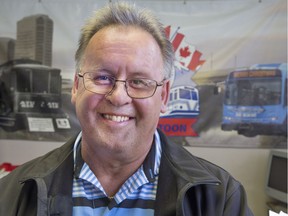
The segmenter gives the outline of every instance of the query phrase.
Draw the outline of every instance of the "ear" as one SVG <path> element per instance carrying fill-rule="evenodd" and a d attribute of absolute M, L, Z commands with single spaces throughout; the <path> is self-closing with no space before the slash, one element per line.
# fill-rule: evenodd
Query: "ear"
<path fill-rule="evenodd" d="M 71 102 L 74 106 L 76 102 L 77 93 L 79 84 L 79 78 L 77 74 L 75 73 L 74 77 L 74 81 L 73 86 L 71 90 Z"/>
<path fill-rule="evenodd" d="M 167 81 L 166 80 L 162 89 L 161 97 L 162 101 L 161 110 L 160 109 L 161 113 L 165 113 L 167 110 L 167 104 L 169 100 L 170 86 L 170 80 Z"/>

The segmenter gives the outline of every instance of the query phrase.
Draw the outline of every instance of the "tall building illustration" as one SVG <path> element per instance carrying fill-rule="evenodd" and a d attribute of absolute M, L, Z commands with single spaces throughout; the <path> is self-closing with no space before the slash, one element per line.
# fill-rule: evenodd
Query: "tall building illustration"
<path fill-rule="evenodd" d="M 15 52 L 15 59 L 23 58 L 27 58 L 35 60 L 42 62 L 42 64 L 50 66 L 52 65 L 52 51 L 53 29 L 53 22 L 47 15 L 37 14 L 39 15 L 34 15 L 26 17 L 17 22 L 17 36 Z"/>
<path fill-rule="evenodd" d="M 10 60 L 12 60 L 14 59 L 15 43 L 15 39 L 6 37 L 0 37 L 0 64 L 2 64 Z"/>

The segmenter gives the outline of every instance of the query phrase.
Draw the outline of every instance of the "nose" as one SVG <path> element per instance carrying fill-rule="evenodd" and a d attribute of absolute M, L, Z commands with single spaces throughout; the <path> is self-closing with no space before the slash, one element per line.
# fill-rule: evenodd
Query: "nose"
<path fill-rule="evenodd" d="M 121 80 L 116 80 L 114 85 L 111 91 L 105 95 L 106 99 L 110 101 L 113 105 L 118 106 L 124 105 L 129 103 L 133 100 L 132 99 L 127 93 L 126 87 L 125 85 L 125 81 Z"/>

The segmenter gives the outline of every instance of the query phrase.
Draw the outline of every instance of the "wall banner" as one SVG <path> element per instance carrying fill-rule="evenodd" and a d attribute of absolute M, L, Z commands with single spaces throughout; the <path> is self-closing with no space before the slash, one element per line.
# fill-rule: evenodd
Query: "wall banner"
<path fill-rule="evenodd" d="M 171 88 L 167 112 L 160 116 L 158 127 L 179 144 L 188 146 L 254 148 L 287 148 L 287 0 L 254 1 L 250 0 L 238 1 L 213 1 L 134 1 L 137 5 L 150 8 L 158 15 L 166 27 L 166 34 L 173 45 L 175 56 L 175 65 L 171 80 Z M 1 2 L 0 12 L 1 16 L 0 23 L 0 139 L 64 141 L 81 130 L 70 100 L 75 68 L 74 55 L 77 46 L 80 29 L 86 19 L 92 14 L 94 9 L 104 6 L 110 1 L 42 0 L 5 0 Z"/>

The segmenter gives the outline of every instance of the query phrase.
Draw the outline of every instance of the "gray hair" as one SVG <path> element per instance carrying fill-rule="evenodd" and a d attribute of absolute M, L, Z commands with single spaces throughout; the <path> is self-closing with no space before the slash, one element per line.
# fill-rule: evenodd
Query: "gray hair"
<path fill-rule="evenodd" d="M 105 7 L 96 11 L 93 15 L 82 28 L 80 37 L 79 42 L 79 46 L 76 52 L 75 56 L 77 71 L 80 71 L 82 59 L 86 48 L 89 42 L 93 35 L 103 28 L 114 25 L 135 26 L 140 28 L 146 31 L 151 34 L 158 44 L 161 51 L 164 64 L 164 75 L 166 79 L 170 78 L 172 70 L 174 69 L 174 53 L 172 44 L 166 36 L 164 27 L 162 23 L 154 16 L 152 12 L 146 9 L 140 9 L 131 4 L 122 2 L 115 3 L 110 3 Z"/>

